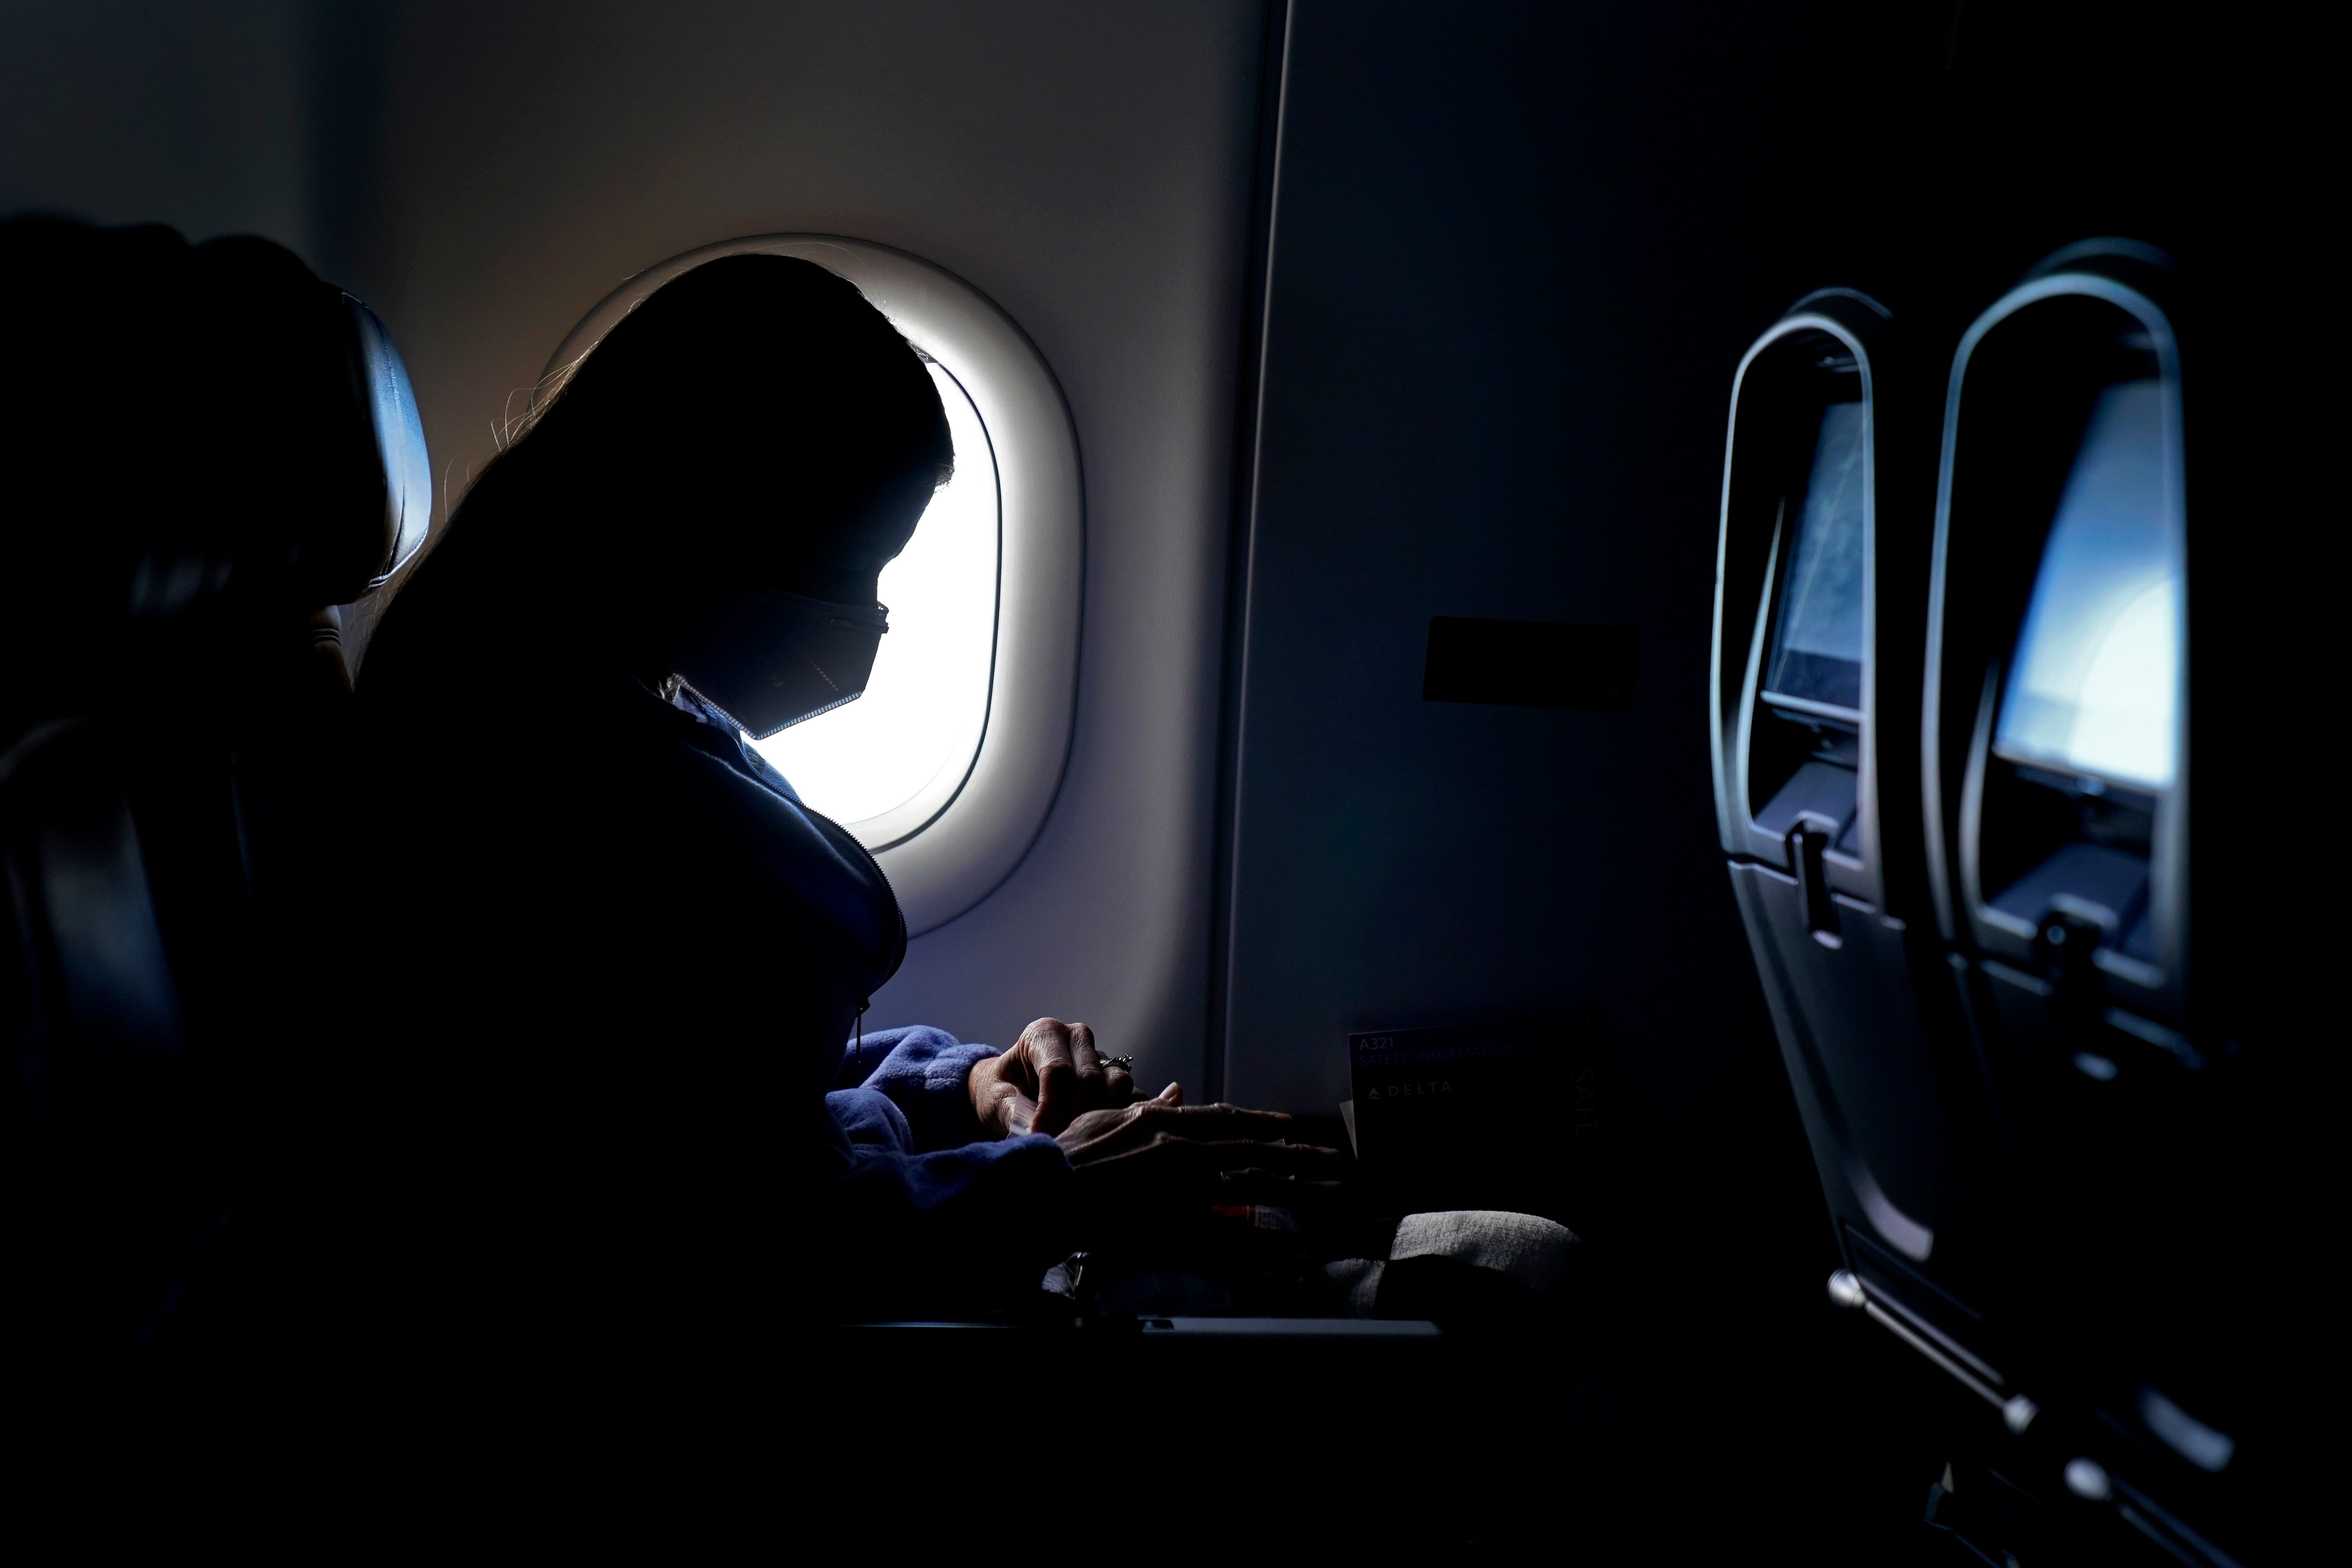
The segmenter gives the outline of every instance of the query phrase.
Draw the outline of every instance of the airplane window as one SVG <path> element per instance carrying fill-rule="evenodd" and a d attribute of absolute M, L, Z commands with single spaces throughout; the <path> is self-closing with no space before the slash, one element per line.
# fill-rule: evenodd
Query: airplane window
<path fill-rule="evenodd" d="M 953 375 L 935 361 L 929 367 L 948 414 L 955 456 L 955 477 L 937 492 L 904 552 L 882 572 L 878 595 L 889 610 L 888 623 L 866 693 L 858 699 L 753 744 L 791 781 L 806 804 L 855 829 L 944 784 L 950 791 L 971 765 L 986 722 L 995 633 L 999 555 L 999 485 L 989 440 L 971 399 Z"/>
<path fill-rule="evenodd" d="M 2004 695 L 1993 749 L 2010 761 L 2056 766 L 2126 786 L 2161 791 L 2173 784 L 2181 647 L 2184 555 L 2181 521 L 2165 496 L 2163 384 L 2152 377 L 2108 386 L 2095 406 L 2054 517 Z"/>
<path fill-rule="evenodd" d="M 661 262 L 626 280 L 583 318 L 548 363 L 549 385 L 642 300 L 680 273 L 721 256 L 751 253 L 798 256 L 854 282 L 928 360 L 950 421 L 956 475 L 935 495 L 905 551 L 882 574 L 877 590 L 889 619 L 865 695 L 755 744 L 811 805 L 840 822 L 874 853 L 895 888 L 911 934 L 920 934 L 962 914 L 999 885 L 1034 844 L 1058 788 L 1073 731 L 1082 589 L 1084 499 L 1075 428 L 1052 372 L 1021 329 L 971 284 L 903 251 L 846 236 L 776 233 L 719 242 Z"/>
<path fill-rule="evenodd" d="M 1857 401 L 1830 404 L 1823 409 L 1781 599 L 1765 694 L 1858 713 L 1861 704 L 1864 645 L 1864 405 Z"/>

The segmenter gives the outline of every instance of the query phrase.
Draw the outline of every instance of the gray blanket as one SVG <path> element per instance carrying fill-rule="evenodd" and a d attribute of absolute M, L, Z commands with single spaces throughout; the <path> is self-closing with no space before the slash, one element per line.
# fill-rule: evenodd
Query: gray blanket
<path fill-rule="evenodd" d="M 1538 1216 L 1505 1211 L 1468 1210 L 1415 1214 L 1402 1219 L 1382 1257 L 1340 1259 L 1326 1265 L 1326 1273 L 1347 1298 L 1349 1309 L 1359 1316 L 1373 1315 L 1381 1279 L 1389 1263 L 1423 1257 L 1443 1257 L 1502 1274 L 1540 1297 L 1552 1295 L 1566 1280 L 1579 1238 L 1563 1226 Z"/>

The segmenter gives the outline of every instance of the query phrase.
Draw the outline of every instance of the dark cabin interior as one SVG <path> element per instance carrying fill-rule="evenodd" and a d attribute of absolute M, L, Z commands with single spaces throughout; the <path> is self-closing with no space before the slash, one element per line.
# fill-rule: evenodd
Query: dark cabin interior
<path fill-rule="evenodd" d="M 320 1541 L 423 1541 L 461 1516 L 506 1521 L 485 1539 L 989 1552 L 1025 1538 L 1149 1558 L 1309 1550 L 1534 1561 L 2249 1565 L 2319 1556 L 2326 1091 L 2319 879 L 2276 846 L 2323 765 L 2319 455 L 2341 444 L 2320 379 L 2327 41 L 2303 17 L 1991 0 L 1457 5 L 1414 0 L 915 0 L 451 5 L 443 0 L 0 0 L 0 210 L 10 291 L 0 588 L 0 963 L 10 1447 L 89 1542 L 243 1520 Z M 855 1008 L 855 1068 L 922 1025 L 1003 1050 L 1038 1013 L 1085 1020 L 1137 1087 L 1289 1115 L 1286 1143 L 1339 1151 L 1336 1196 L 1223 1204 L 1213 1244 L 1081 1247 L 1018 1301 L 831 1311 L 795 1303 L 795 1203 L 740 1246 L 774 1262 L 773 1326 L 662 1383 L 691 1338 L 598 1338 L 550 1399 L 478 1344 L 417 1397 L 400 1312 L 370 1310 L 381 1159 L 343 1149 L 391 1078 L 420 1106 L 467 1095 L 466 1048 L 392 1030 L 490 881 L 390 931 L 367 735 L 371 644 L 483 474 L 554 426 L 583 365 L 663 284 L 735 254 L 794 257 L 850 279 L 931 367 L 957 460 L 905 555 L 867 695 L 772 735 L 707 711 L 866 852 L 905 921 L 904 963 Z M 505 671 L 480 678 L 564 791 L 603 754 L 530 685 L 595 634 L 593 608 L 559 592 L 513 605 Z"/>

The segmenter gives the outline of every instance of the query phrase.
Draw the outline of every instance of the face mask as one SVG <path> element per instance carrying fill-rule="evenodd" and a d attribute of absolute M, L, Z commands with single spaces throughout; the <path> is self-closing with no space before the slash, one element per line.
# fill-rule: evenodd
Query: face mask
<path fill-rule="evenodd" d="M 886 606 L 835 604 L 772 589 L 752 589 L 728 600 L 705 616 L 688 636 L 676 657 L 675 673 L 755 739 L 765 739 L 782 729 L 856 699 L 865 689 L 887 626 Z"/>

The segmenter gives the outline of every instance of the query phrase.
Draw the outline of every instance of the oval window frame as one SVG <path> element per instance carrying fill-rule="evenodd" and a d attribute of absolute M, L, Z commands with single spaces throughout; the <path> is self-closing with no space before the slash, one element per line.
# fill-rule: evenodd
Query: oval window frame
<path fill-rule="evenodd" d="M 909 826 L 896 808 L 862 824 L 878 840 L 868 844 L 896 891 L 911 936 L 936 929 L 976 906 L 1008 878 L 1041 833 L 1066 766 L 1074 721 L 1083 586 L 1084 492 L 1075 426 L 1057 382 L 1033 342 L 992 300 L 961 279 L 918 257 L 876 242 L 824 234 L 786 233 L 721 241 L 675 257 L 631 277 L 584 316 L 551 357 L 542 386 L 586 354 L 644 299 L 693 268 L 726 256 L 771 253 L 810 260 L 850 280 L 916 346 L 939 362 L 970 396 L 990 444 L 998 479 L 999 542 L 992 668 L 980 739 L 961 784 L 925 818 Z"/>

